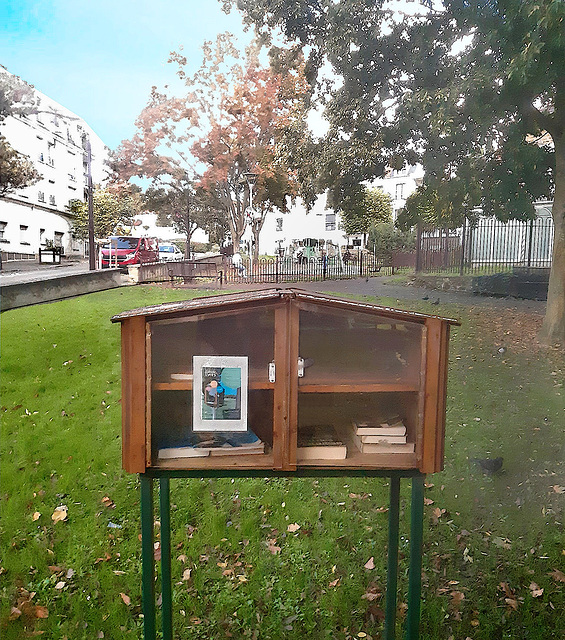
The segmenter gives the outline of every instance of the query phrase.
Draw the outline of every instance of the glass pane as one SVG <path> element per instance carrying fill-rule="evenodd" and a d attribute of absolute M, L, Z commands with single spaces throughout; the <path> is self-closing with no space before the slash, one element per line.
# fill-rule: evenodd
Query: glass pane
<path fill-rule="evenodd" d="M 298 429 L 297 464 L 315 464 L 311 460 L 327 460 L 329 464 L 342 459 L 342 464 L 379 465 L 378 457 L 380 450 L 388 454 L 411 454 L 408 466 L 413 465 L 419 410 L 423 325 L 355 311 L 317 309 L 309 306 L 300 311 L 299 368 L 304 373 L 299 379 Z"/>
<path fill-rule="evenodd" d="M 207 458 L 205 466 L 234 465 L 233 456 L 256 456 L 270 453 L 272 448 L 273 398 L 274 383 L 269 382 L 269 364 L 274 358 L 274 312 L 271 308 L 229 313 L 213 313 L 171 321 L 163 320 L 151 322 L 151 440 L 153 460 L 159 464 L 194 466 L 194 458 Z"/>

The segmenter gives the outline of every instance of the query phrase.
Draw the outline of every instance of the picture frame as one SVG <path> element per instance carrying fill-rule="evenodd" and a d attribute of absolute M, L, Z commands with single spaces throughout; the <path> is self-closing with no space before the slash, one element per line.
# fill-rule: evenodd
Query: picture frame
<path fill-rule="evenodd" d="M 247 431 L 248 384 L 248 356 L 198 356 L 194 355 L 193 360 L 193 431 Z"/>

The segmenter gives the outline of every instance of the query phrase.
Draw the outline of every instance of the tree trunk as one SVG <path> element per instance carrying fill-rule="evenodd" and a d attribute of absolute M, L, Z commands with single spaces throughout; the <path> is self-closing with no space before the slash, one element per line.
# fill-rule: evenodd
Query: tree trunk
<path fill-rule="evenodd" d="M 541 341 L 550 345 L 558 344 L 565 347 L 565 133 L 558 137 L 554 135 L 555 155 L 555 193 L 552 211 L 555 230 L 552 264 L 549 283 L 546 313 L 540 334 Z"/>

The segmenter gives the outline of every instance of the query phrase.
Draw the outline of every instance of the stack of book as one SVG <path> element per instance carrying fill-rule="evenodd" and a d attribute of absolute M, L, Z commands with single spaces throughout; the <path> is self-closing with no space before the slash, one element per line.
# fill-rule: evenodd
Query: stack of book
<path fill-rule="evenodd" d="M 298 430 L 297 457 L 298 462 L 309 460 L 320 460 L 345 459 L 347 455 L 347 447 L 339 437 L 335 429 L 332 425 L 312 425 L 310 426 L 299 426 Z"/>
<path fill-rule="evenodd" d="M 353 440 L 355 444 L 362 453 L 412 453 L 415 449 L 414 443 L 407 443 L 406 427 L 399 415 L 395 415 L 388 418 L 371 422 L 353 422 Z"/>
<path fill-rule="evenodd" d="M 254 432 L 248 429 L 244 432 L 205 432 L 191 433 L 181 442 L 177 443 L 173 446 L 160 448 L 158 454 L 159 460 L 192 457 L 221 456 L 264 454 L 265 450 L 265 445 Z"/>

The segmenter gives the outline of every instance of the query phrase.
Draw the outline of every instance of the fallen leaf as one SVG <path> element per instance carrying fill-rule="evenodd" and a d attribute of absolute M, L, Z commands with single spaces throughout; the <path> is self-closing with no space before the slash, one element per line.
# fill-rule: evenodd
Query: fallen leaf
<path fill-rule="evenodd" d="M 47 608 L 44 606 L 36 605 L 35 610 L 35 617 L 39 618 L 44 619 L 48 618 L 49 613 Z"/>
<path fill-rule="evenodd" d="M 18 619 L 21 615 L 22 614 L 21 610 L 16 607 L 12 606 L 11 609 L 9 617 L 9 621 L 12 621 Z"/>
<path fill-rule="evenodd" d="M 183 581 L 187 581 L 190 579 L 191 575 L 191 570 L 192 569 L 188 568 L 184 570 L 182 578 Z"/>
<path fill-rule="evenodd" d="M 184 554 L 182 554 L 177 557 L 177 560 L 183 563 L 184 564 L 187 560 L 188 559 L 186 555 Z"/>
<path fill-rule="evenodd" d="M 340 582 L 340 578 L 338 578 L 330 582 L 328 586 L 331 588 L 338 586 L 339 582 Z"/>
<path fill-rule="evenodd" d="M 281 550 L 281 547 L 276 545 L 276 539 L 271 539 L 267 540 L 267 546 L 270 552 L 274 555 L 278 554 Z"/>
<path fill-rule="evenodd" d="M 41 513 L 36 511 L 33 515 L 32 518 L 33 521 L 37 521 L 41 516 Z"/>
<path fill-rule="evenodd" d="M 434 500 L 428 498 L 424 498 L 424 504 L 427 506 L 434 504 Z"/>
<path fill-rule="evenodd" d="M 532 597 L 536 598 L 541 596 L 543 594 L 544 590 L 544 589 L 539 587 L 535 582 L 531 582 L 533 583 L 530 583 L 529 587 Z"/>
<path fill-rule="evenodd" d="M 295 532 L 300 529 L 300 525 L 296 523 L 292 524 L 289 524 L 287 528 L 287 531 L 292 533 Z"/>
<path fill-rule="evenodd" d="M 548 575 L 550 576 L 555 580 L 559 582 L 565 582 L 565 574 L 561 571 L 557 569 L 554 569 L 553 571 L 547 574 Z"/>
<path fill-rule="evenodd" d="M 115 508 L 115 504 L 108 496 L 104 496 L 101 501 L 102 504 L 108 508 Z"/>
<path fill-rule="evenodd" d="M 119 595 L 120 595 L 124 603 L 129 606 L 131 604 L 131 600 L 129 596 L 122 592 L 121 591 Z"/>
<path fill-rule="evenodd" d="M 60 581 L 55 585 L 55 589 L 60 590 L 61 590 L 65 587 L 66 583 L 64 581 Z"/>
<path fill-rule="evenodd" d="M 555 493 L 557 493 L 561 494 L 565 493 L 565 487 L 563 486 L 557 485 L 553 485 L 552 488 Z"/>
<path fill-rule="evenodd" d="M 61 505 L 56 508 L 51 517 L 54 523 L 61 521 L 66 521 L 68 514 L 68 509 L 66 505 Z"/>
<path fill-rule="evenodd" d="M 371 570 L 375 568 L 374 562 L 374 558 L 373 556 L 369 558 L 369 560 L 365 563 L 364 568 L 370 570 Z"/>

